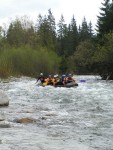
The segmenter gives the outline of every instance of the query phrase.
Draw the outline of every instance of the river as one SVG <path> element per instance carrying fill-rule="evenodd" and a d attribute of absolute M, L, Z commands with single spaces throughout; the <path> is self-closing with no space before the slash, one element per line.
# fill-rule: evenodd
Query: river
<path fill-rule="evenodd" d="M 103 81 L 97 76 L 75 76 L 76 79 L 79 86 L 74 88 L 55 88 L 50 86 L 46 87 L 40 87 L 35 84 L 36 80 L 32 78 L 25 77 L 17 78 L 13 78 L 5 80 L 1 80 L 0 85 L 0 89 L 6 93 L 10 99 L 9 106 L 0 108 L 0 110 L 5 116 L 6 120 L 10 123 L 11 127 L 9 128 L 0 128 L 0 150 L 63 150 L 113 150 L 113 81 Z M 24 118 L 33 118 L 35 121 L 32 123 L 24 124 L 15 122 L 15 119 Z M 82 78 L 87 82 L 79 82 Z"/>

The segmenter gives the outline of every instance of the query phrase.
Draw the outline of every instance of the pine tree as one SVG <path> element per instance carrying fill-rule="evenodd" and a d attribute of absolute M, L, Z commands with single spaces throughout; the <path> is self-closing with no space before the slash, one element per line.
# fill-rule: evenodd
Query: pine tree
<path fill-rule="evenodd" d="M 46 47 L 51 50 L 54 50 L 55 52 L 56 46 L 56 30 L 55 19 L 53 15 L 52 14 L 51 10 L 49 8 L 48 12 L 48 16 L 45 15 L 43 18 L 40 14 L 38 17 L 37 29 L 36 29 L 38 37 L 39 37 L 40 42 L 41 46 Z"/>
<path fill-rule="evenodd" d="M 64 47 L 65 43 L 64 42 L 64 38 L 66 37 L 67 33 L 67 27 L 65 23 L 65 21 L 63 16 L 62 14 L 58 24 L 57 37 L 58 44 L 57 53 L 60 55 L 64 55 L 65 48 Z"/>
<path fill-rule="evenodd" d="M 23 30 L 21 22 L 18 20 L 13 21 L 15 22 L 10 23 L 7 33 L 7 40 L 10 45 L 13 46 L 19 47 L 20 46 L 23 44 L 25 44 L 24 41 L 25 37 L 24 36 L 24 30 Z"/>
<path fill-rule="evenodd" d="M 27 16 L 25 16 L 21 18 L 18 18 L 14 21 L 10 23 L 7 33 L 7 40 L 9 44 L 9 45 L 18 47 L 23 45 L 27 45 L 34 46 L 35 37 L 35 33 L 34 28 L 32 24 L 32 23 Z"/>
<path fill-rule="evenodd" d="M 3 37 L 3 36 L 2 33 L 3 35 L 3 30 L 1 25 L 0 27 L 0 41 Z"/>
<path fill-rule="evenodd" d="M 104 3 L 102 3 L 102 7 L 100 8 L 101 12 L 100 11 L 100 16 L 98 16 L 97 27 L 98 36 L 101 37 L 105 34 L 110 32 L 113 31 L 113 0 L 112 2 L 109 0 L 104 0 Z"/>
<path fill-rule="evenodd" d="M 88 31 L 91 38 L 93 38 L 94 37 L 93 28 L 91 21 L 90 22 L 88 26 L 89 31 Z"/>
<path fill-rule="evenodd" d="M 50 36 L 51 47 L 52 46 L 51 48 L 54 50 L 56 50 L 56 40 L 57 42 L 56 37 L 56 26 L 55 19 L 51 11 L 51 9 L 48 10 L 48 15 L 47 19 L 49 27 L 50 35 L 49 33 Z"/>
<path fill-rule="evenodd" d="M 87 39 L 89 35 L 88 32 L 88 27 L 87 22 L 85 16 L 82 22 L 82 24 L 80 28 L 79 37 L 79 41 L 83 41 Z"/>
<path fill-rule="evenodd" d="M 67 57 L 71 55 L 73 55 L 74 51 L 75 51 L 78 44 L 78 33 L 76 23 L 74 16 L 73 16 L 71 20 L 71 22 L 68 26 L 67 31 L 66 30 L 64 39 L 65 47 L 65 52 L 64 52 Z"/>

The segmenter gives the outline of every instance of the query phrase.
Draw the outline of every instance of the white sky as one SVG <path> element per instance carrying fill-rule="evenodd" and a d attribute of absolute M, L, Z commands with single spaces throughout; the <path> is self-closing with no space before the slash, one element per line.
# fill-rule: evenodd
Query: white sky
<path fill-rule="evenodd" d="M 60 19 L 62 13 L 63 14 L 65 21 L 65 23 L 69 24 L 71 20 L 73 15 L 75 16 L 75 19 L 78 27 L 79 23 L 81 26 L 82 21 L 84 17 L 85 16 L 88 23 L 91 21 L 94 27 L 95 23 L 96 25 L 97 17 L 98 13 L 99 15 L 101 4 L 103 1 L 104 0 L 0 0 L 0 25 L 6 24 L 10 23 L 11 19 L 14 20 L 18 15 L 18 17 L 26 15 L 30 17 L 31 20 L 36 21 L 37 18 L 40 12 L 41 15 L 47 15 L 48 13 L 48 9 L 51 9 L 52 12 L 57 24 Z"/>

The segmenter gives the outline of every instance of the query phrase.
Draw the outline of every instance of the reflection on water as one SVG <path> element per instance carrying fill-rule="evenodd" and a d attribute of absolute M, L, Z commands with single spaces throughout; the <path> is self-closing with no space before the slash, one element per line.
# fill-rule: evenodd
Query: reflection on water
<path fill-rule="evenodd" d="M 3 112 L 7 121 L 11 123 L 11 128 L 0 128 L 0 149 L 7 150 L 32 150 L 51 150 L 113 150 L 113 141 L 112 143 L 113 135 L 113 81 L 101 81 L 98 76 L 75 76 L 79 86 L 75 88 L 55 88 L 50 86 L 46 87 L 39 87 L 35 85 L 36 80 L 34 79 L 24 77 L 20 78 L 13 78 L 4 82 L 5 81 L 1 81 L 0 85 L 0 89 L 4 90 L 10 99 L 10 105 L 4 108 L 0 108 L 0 112 Z M 20 119 L 22 118 L 31 118 L 35 120 L 33 123 L 23 124 L 15 122 L 16 119 Z M 86 82 L 82 82 L 83 79 Z"/>

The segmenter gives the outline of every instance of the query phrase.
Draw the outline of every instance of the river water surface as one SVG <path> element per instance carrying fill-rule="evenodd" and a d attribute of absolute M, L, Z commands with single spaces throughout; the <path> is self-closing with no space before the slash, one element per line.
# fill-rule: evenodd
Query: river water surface
<path fill-rule="evenodd" d="M 0 128 L 0 150 L 113 150 L 113 81 L 103 81 L 97 76 L 75 76 L 76 79 L 79 86 L 75 88 L 55 88 L 50 86 L 46 87 L 39 87 L 35 84 L 36 80 L 32 78 L 20 77 L 22 78 L 12 78 L 9 80 L 5 80 L 0 82 L 0 89 L 4 91 L 10 99 L 9 107 L 0 108 L 0 111 L 4 113 L 6 120 L 10 123 L 11 127 L 9 128 Z M 20 119 L 22 118 L 33 118 L 35 121 L 32 123 L 26 124 L 16 123 L 14 119 Z M 80 82 L 81 79 L 85 79 L 87 82 Z"/>

